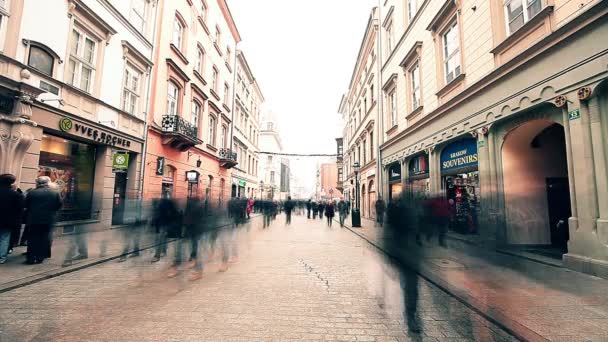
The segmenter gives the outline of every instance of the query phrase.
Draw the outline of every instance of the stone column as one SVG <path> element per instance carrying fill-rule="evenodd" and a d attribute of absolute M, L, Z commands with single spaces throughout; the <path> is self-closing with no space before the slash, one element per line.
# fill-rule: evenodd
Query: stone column
<path fill-rule="evenodd" d="M 32 105 L 32 96 L 25 94 L 20 94 L 16 99 L 12 115 L 4 115 L 0 114 L 0 173 L 11 173 L 17 177 L 17 185 L 20 182 L 21 172 L 25 155 L 34 140 L 35 134 L 35 130 L 40 130 L 36 123 L 31 120 L 32 114 L 31 103 Z"/>
<path fill-rule="evenodd" d="M 602 133 L 602 118 L 599 98 L 595 96 L 589 99 L 587 103 L 587 110 L 589 111 L 590 127 L 593 152 L 593 157 L 596 177 L 595 182 L 598 207 L 596 227 L 598 237 L 603 245 L 608 245 L 608 175 L 606 159 L 606 138 Z"/>
<path fill-rule="evenodd" d="M 430 194 L 438 194 L 441 190 L 441 170 L 439 150 L 435 145 L 428 150 L 429 156 L 429 166 L 430 188 Z"/>
<path fill-rule="evenodd" d="M 402 197 L 404 198 L 411 199 L 411 190 L 409 187 L 409 181 L 408 183 L 409 177 L 409 159 L 403 158 L 404 159 L 400 159 L 401 167 L 401 173 L 402 193 Z"/>
<path fill-rule="evenodd" d="M 491 177 L 491 163 L 489 150 L 490 148 L 487 137 L 483 134 L 476 134 L 477 144 L 478 161 L 479 183 L 480 193 L 477 194 L 480 208 L 478 217 L 481 229 L 479 230 L 480 234 L 486 238 L 495 239 L 496 237 L 496 227 L 491 224 L 491 214 L 493 207 L 492 199 L 493 195 Z"/>

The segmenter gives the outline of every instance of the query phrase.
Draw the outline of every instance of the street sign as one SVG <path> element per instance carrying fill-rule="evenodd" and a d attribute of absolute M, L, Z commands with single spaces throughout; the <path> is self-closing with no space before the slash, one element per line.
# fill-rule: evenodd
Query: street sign
<path fill-rule="evenodd" d="M 333 188 L 330 188 L 329 193 L 332 194 L 333 194 L 334 190 Z"/>
<path fill-rule="evenodd" d="M 580 118 L 580 110 L 578 109 L 576 109 L 568 112 L 568 116 L 569 120 L 575 120 L 579 118 Z"/>
<path fill-rule="evenodd" d="M 480 148 L 485 146 L 485 141 L 483 140 L 479 140 L 478 143 L 478 147 Z"/>

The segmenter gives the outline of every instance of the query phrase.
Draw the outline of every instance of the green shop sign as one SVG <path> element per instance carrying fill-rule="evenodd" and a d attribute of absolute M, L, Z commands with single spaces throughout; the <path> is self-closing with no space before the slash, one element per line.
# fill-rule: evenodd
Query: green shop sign
<path fill-rule="evenodd" d="M 238 180 L 240 181 L 238 182 L 239 186 L 244 186 L 242 187 L 246 186 L 246 181 L 242 180 Z"/>
<path fill-rule="evenodd" d="M 115 153 L 112 158 L 112 166 L 113 170 L 118 171 L 125 171 L 128 169 L 129 161 L 129 154 L 127 153 Z"/>

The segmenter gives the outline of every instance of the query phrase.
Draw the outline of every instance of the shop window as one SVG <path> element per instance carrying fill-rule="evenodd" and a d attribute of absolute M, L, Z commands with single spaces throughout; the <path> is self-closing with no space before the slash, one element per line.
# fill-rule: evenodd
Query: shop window
<path fill-rule="evenodd" d="M 96 147 L 94 146 L 47 134 L 43 134 L 41 142 L 38 176 L 48 176 L 59 191 L 63 200 L 63 206 L 57 216 L 58 221 L 67 221 L 92 219 L 92 204 L 96 154 Z"/>
<path fill-rule="evenodd" d="M 28 65 L 41 72 L 47 75 L 52 77 L 54 64 L 55 60 L 53 56 L 48 52 L 42 48 L 37 46 L 31 46 L 29 52 Z"/>
<path fill-rule="evenodd" d="M 165 165 L 163 174 L 162 183 L 162 196 L 165 198 L 174 198 L 174 191 L 175 173 L 176 169 L 170 165 Z"/>
<path fill-rule="evenodd" d="M 67 68 L 68 72 L 67 80 L 69 84 L 87 92 L 91 92 L 91 86 L 93 82 L 95 69 L 95 58 L 97 46 L 97 41 L 82 30 L 75 27 L 72 31 L 70 46 L 70 54 Z"/>

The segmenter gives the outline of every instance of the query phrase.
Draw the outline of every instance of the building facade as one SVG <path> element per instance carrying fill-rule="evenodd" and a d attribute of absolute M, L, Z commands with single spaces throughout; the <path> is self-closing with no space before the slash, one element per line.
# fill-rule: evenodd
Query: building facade
<path fill-rule="evenodd" d="M 140 197 L 148 93 L 153 56 L 152 57 L 157 8 L 156 1 L 78 0 L 16 1 L 0 1 L 0 129 L 2 133 L 0 153 L 0 173 L 9 172 L 17 175 L 19 188 L 25 190 L 33 187 L 36 176 L 49 176 L 60 192 L 65 204 L 58 214 L 59 233 L 72 231 L 76 225 L 86 230 L 95 230 L 126 223 L 135 209 L 128 206 Z"/>
<path fill-rule="evenodd" d="M 564 265 L 576 270 L 608 277 L 608 154 L 606 143 L 608 136 L 608 93 L 606 84 L 608 52 L 601 43 L 608 33 L 608 1 L 583 1 L 575 3 L 563 0 L 490 1 L 386 0 L 379 8 L 383 103 L 381 136 L 382 192 L 395 198 L 402 190 L 408 195 L 442 194 L 455 202 L 455 214 L 451 228 L 454 233 L 478 234 L 482 240 L 496 245 L 541 246 L 563 255 Z"/>
<path fill-rule="evenodd" d="M 155 40 L 155 47 L 150 109 L 148 117 L 147 161 L 145 167 L 144 198 L 150 199 L 166 196 L 182 199 L 188 197 L 198 197 L 213 205 L 222 206 L 230 197 L 231 168 L 237 164 L 237 156 L 230 148 L 234 83 L 236 63 L 236 45 L 241 39 L 226 2 L 222 0 L 203 0 L 179 1 L 159 0 L 158 34 Z"/>
<path fill-rule="evenodd" d="M 280 154 L 283 150 L 275 116 L 271 111 L 266 111 L 262 119 L 262 123 L 260 133 L 260 150 L 267 153 L 261 154 L 259 159 L 260 165 L 259 172 L 261 176 L 260 187 L 262 190 L 261 197 L 267 199 L 278 200 L 281 192 L 281 158 Z"/>
<path fill-rule="evenodd" d="M 376 186 L 378 133 L 379 103 L 379 92 L 380 86 L 378 74 L 377 31 L 378 12 L 377 8 L 373 8 L 367 24 L 365 32 L 357 58 L 347 93 L 343 97 L 338 111 L 342 115 L 345 126 L 343 138 L 343 185 L 347 200 L 355 201 L 357 178 L 359 185 L 359 204 L 362 217 L 375 219 Z M 353 166 L 357 162 L 361 170 L 356 175 Z"/>
<path fill-rule="evenodd" d="M 237 58 L 235 96 L 235 105 L 233 131 L 233 140 L 232 147 L 238 157 L 238 164 L 232 171 L 232 197 L 242 197 L 255 198 L 259 197 L 260 192 L 259 173 L 258 175 L 259 163 L 259 148 L 260 118 L 261 106 L 264 102 L 264 97 L 248 63 L 243 52 L 238 49 Z"/>
<path fill-rule="evenodd" d="M 319 165 L 317 173 L 318 175 L 317 189 L 316 190 L 317 198 L 323 200 L 331 200 L 339 198 L 342 198 L 342 194 L 338 188 L 339 168 L 337 163 L 333 162 L 334 163 L 324 163 Z"/>

